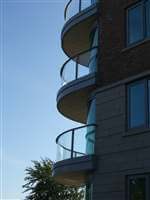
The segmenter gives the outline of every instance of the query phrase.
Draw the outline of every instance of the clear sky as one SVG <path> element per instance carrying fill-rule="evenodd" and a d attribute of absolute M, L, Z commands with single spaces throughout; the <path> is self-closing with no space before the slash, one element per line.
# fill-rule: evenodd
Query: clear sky
<path fill-rule="evenodd" d="M 61 83 L 59 73 L 61 67 L 66 58 L 61 48 L 60 33 L 64 23 L 63 14 L 65 4 L 65 0 L 0 0 L 0 4 L 1 10 L 0 15 L 0 25 L 1 29 L 0 34 L 0 46 L 1 88 L 1 136 L 1 191 L 1 199 L 23 199 L 24 197 L 22 186 L 24 182 L 25 175 L 24 171 L 26 167 L 31 166 L 31 160 L 40 160 L 40 157 L 47 157 L 55 161 L 56 153 L 55 137 L 65 130 L 78 125 L 68 120 L 58 113 L 56 106 L 56 95 Z"/>

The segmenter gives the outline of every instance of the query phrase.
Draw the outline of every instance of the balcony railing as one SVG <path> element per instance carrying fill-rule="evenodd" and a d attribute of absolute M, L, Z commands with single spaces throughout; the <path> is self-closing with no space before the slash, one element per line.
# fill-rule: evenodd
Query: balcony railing
<path fill-rule="evenodd" d="M 72 57 L 65 62 L 62 67 L 60 71 L 60 74 L 62 85 L 68 84 L 67 83 L 72 81 L 77 80 L 77 79 L 89 74 L 89 73 L 96 72 L 97 64 L 97 46 L 96 46 L 92 48 L 91 48 Z M 81 63 L 83 64 L 78 64 Z"/>
<path fill-rule="evenodd" d="M 64 12 L 64 16 L 65 20 L 67 20 L 73 16 L 77 14 L 83 10 L 87 8 L 93 4 L 96 3 L 96 0 L 68 0 L 68 1 L 65 8 Z"/>
<path fill-rule="evenodd" d="M 72 159 L 78 157 L 95 154 L 94 153 L 95 135 L 96 126 L 95 124 L 91 124 L 89 125 L 83 126 L 68 130 L 59 135 L 56 139 L 57 149 L 57 161 L 61 161 L 67 159 Z"/>

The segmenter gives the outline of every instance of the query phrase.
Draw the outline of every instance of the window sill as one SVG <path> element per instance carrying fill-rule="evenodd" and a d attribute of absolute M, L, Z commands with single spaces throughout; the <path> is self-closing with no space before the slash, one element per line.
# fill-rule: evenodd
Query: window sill
<path fill-rule="evenodd" d="M 150 128 L 133 128 L 135 129 L 130 129 L 126 131 L 123 135 L 124 137 L 128 136 L 132 136 L 140 134 L 144 134 L 145 133 L 150 132 Z"/>
<path fill-rule="evenodd" d="M 122 53 L 134 48 L 138 47 L 139 46 L 144 44 L 145 43 L 150 41 L 150 37 L 148 38 L 147 38 L 141 41 L 135 43 L 121 50 Z"/>

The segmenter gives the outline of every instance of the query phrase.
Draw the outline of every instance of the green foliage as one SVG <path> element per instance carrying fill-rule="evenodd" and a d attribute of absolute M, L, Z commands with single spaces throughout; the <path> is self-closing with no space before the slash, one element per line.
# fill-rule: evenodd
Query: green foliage
<path fill-rule="evenodd" d="M 51 160 L 47 159 L 43 159 L 40 161 L 32 161 L 33 163 L 33 167 L 29 167 L 25 169 L 26 175 L 25 179 L 26 184 L 23 185 L 24 191 L 25 192 L 29 193 L 28 194 L 25 199 L 26 200 L 82 200 L 84 195 L 84 193 L 83 189 L 79 188 L 65 186 L 57 183 L 54 180 L 52 176 L 52 171 L 53 163 Z"/>

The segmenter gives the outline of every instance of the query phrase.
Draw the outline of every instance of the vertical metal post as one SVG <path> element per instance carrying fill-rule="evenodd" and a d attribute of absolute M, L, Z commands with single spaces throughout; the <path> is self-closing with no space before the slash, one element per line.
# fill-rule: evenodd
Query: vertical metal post
<path fill-rule="evenodd" d="M 78 78 L 78 63 L 79 57 L 77 57 L 76 63 L 76 67 L 75 71 L 76 69 L 75 74 L 75 80 L 79 79 Z"/>
<path fill-rule="evenodd" d="M 83 0 L 79 0 L 79 11 L 80 13 L 82 8 L 82 4 L 81 1 Z"/>
<path fill-rule="evenodd" d="M 74 129 L 72 130 L 72 134 L 71 147 L 71 160 L 73 158 L 74 146 Z"/>

